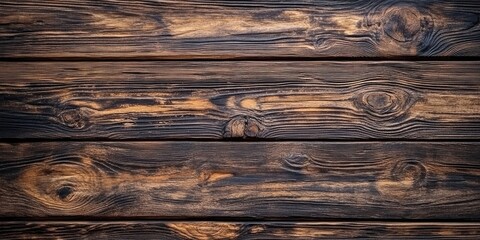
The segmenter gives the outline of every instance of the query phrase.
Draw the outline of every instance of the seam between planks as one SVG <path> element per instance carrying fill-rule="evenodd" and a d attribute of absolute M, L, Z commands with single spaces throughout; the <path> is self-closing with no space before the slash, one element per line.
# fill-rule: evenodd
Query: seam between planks
<path fill-rule="evenodd" d="M 373 57 L 295 57 L 279 57 L 274 56 L 270 57 L 243 57 L 231 58 L 227 57 L 223 58 L 203 58 L 199 57 L 189 58 L 178 58 L 174 57 L 170 58 L 166 57 L 115 57 L 62 57 L 58 58 L 52 57 L 20 57 L 22 58 L 15 57 L 7 58 L 9 57 L 0 58 L 0 62 L 140 62 L 144 61 L 173 62 L 177 61 L 182 62 L 237 62 L 251 61 L 266 62 L 281 62 L 304 61 L 317 61 L 321 62 L 332 61 L 360 62 L 377 61 L 381 62 L 396 61 L 410 61 L 414 62 L 433 61 L 445 62 L 468 61 L 480 61 L 480 56 L 441 56 L 437 57 L 433 56 L 411 56 Z"/>

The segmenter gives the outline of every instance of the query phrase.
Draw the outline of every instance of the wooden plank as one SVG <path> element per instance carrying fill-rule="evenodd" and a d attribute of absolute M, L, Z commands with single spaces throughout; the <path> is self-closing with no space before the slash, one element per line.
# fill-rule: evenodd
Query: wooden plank
<path fill-rule="evenodd" d="M 478 0 L 453 1 L 449 0 L 361 0 L 357 1 L 343 0 L 312 1 L 308 0 L 263 1 L 230 1 L 226 0 L 206 1 L 189 0 L 185 1 L 149 0 L 130 1 L 124 0 L 97 1 L 49 0 L 25 0 L 21 1 L 3 0 L 0 4 L 0 57 L 41 58 L 45 57 L 62 58 L 113 58 L 156 58 L 160 59 L 201 58 L 220 59 L 246 57 L 327 57 L 339 56 L 347 57 L 428 56 L 480 56 L 480 26 L 479 22 L 480 4 Z"/>
<path fill-rule="evenodd" d="M 39 219 L 51 217 L 130 217 L 174 219 L 183 218 L 236 217 L 264 219 L 440 219 L 480 220 L 480 142 L 441 142 L 437 143 L 417 142 L 363 142 L 359 143 L 341 142 L 104 142 L 70 142 L 4 143 L 0 145 L 0 217 L 35 217 Z"/>
<path fill-rule="evenodd" d="M 120 222 L 84 222 L 80 221 L 68 222 L 20 222 L 3 222 L 0 226 L 0 238 L 5 239 L 76 239 L 80 236 L 89 239 L 288 239 L 334 239 L 357 238 L 408 239 L 433 238 L 438 239 L 480 239 L 480 223 L 432 223 L 428 222 L 412 223 L 366 222 L 239 222 L 162 222 L 150 221 L 134 222 L 130 221 Z"/>
<path fill-rule="evenodd" d="M 0 77 L 0 138 L 87 139 L 212 139 L 235 138 L 293 139 L 480 139 L 480 69 L 477 62 L 309 62 L 192 62 L 168 61 L 164 62 L 4 62 Z"/>

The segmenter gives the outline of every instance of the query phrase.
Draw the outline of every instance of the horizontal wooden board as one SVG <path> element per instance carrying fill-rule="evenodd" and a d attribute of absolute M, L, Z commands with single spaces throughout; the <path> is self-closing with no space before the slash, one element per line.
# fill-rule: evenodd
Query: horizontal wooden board
<path fill-rule="evenodd" d="M 351 143 L 345 142 L 126 142 L 70 142 L 0 143 L 0 218 L 19 217 L 34 217 L 38 219 L 53 217 L 134 217 L 171 219 L 185 218 L 234 217 L 264 219 L 445 219 L 480 220 L 480 143 L 447 142 L 437 143 L 415 142 L 408 143 L 376 142 Z"/>
<path fill-rule="evenodd" d="M 288 240 L 295 239 L 335 239 L 358 238 L 405 239 L 421 239 L 425 238 L 444 239 L 480 239 L 480 223 L 400 223 L 378 222 L 255 222 L 160 222 L 149 221 L 135 222 L 130 221 L 120 222 L 86 222 L 76 221 L 74 222 L 3 222 L 0 226 L 0 238 L 9 239 L 76 239 L 80 236 L 87 239 L 284 239 Z"/>
<path fill-rule="evenodd" d="M 0 138 L 87 139 L 205 139 L 240 138 L 290 139 L 480 139 L 480 69 L 477 62 L 322 62 L 313 61 L 299 62 L 196 62 L 168 61 L 157 62 L 3 62 L 0 74 Z"/>
<path fill-rule="evenodd" d="M 231 1 L 227 0 L 204 1 L 192 0 L 180 1 L 158 0 L 154 1 L 146 0 L 75 1 L 71 0 L 24 0 L 20 1 L 2 0 L 0 7 L 0 57 L 8 57 L 101 58 L 156 58 L 160 59 L 197 58 L 219 59 L 245 57 L 335 57 L 438 56 L 480 56 L 480 4 L 478 0 L 453 1 L 449 0 L 326 0 L 322 1 L 294 0 Z"/>

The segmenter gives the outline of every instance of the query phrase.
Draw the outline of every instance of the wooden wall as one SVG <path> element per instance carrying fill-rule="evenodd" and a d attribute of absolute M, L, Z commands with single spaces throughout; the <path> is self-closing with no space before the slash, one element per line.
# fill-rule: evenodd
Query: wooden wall
<path fill-rule="evenodd" d="M 402 239 L 411 238 L 480 239 L 480 2 L 476 0 L 322 0 L 261 0 L 257 1 L 201 0 L 100 0 L 26 0 L 18 1 L 2 0 L 0 6 L 0 239 L 294 239 L 371 238 Z"/>

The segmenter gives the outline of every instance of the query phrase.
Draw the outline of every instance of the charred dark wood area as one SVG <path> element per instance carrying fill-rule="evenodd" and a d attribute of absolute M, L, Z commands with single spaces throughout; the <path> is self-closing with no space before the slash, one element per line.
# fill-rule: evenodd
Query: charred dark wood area
<path fill-rule="evenodd" d="M 435 239 L 480 239 L 480 2 L 476 0 L 362 0 L 208 1 L 124 0 L 44 0 L 4 1 L 0 6 L 0 239 L 332 239 L 336 238 Z"/>

